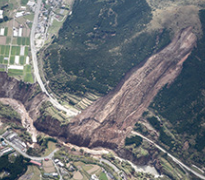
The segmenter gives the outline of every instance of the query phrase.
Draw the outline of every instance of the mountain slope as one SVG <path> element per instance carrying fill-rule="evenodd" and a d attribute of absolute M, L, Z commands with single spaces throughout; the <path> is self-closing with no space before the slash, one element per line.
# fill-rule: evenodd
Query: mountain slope
<path fill-rule="evenodd" d="M 205 129 L 204 125 L 205 121 L 205 92 L 205 70 L 205 43 L 205 10 L 200 11 L 200 15 L 202 24 L 203 36 L 197 43 L 196 47 L 186 62 L 185 61 L 184 69 L 180 75 L 172 85 L 164 88 L 157 96 L 151 106 L 151 108 L 155 109 L 162 118 L 165 122 L 169 122 L 169 128 L 171 132 L 175 136 L 176 140 L 175 142 L 180 144 L 183 147 L 185 143 L 187 147 L 183 152 L 180 148 L 174 150 L 174 146 L 170 147 L 170 149 L 183 156 L 187 159 L 191 159 L 200 164 L 205 164 L 205 159 L 203 155 L 205 150 Z"/>
<path fill-rule="evenodd" d="M 73 9 L 73 14 L 68 17 L 59 33 L 59 36 L 55 38 L 53 42 L 45 51 L 45 55 L 43 58 L 46 77 L 49 81 L 49 87 L 60 96 L 74 104 L 78 103 L 69 96 L 69 94 L 84 97 L 87 92 L 105 94 L 118 84 L 127 71 L 141 62 L 155 51 L 166 45 L 170 41 L 168 31 L 158 30 L 148 32 L 145 30 L 147 25 L 152 19 L 151 9 L 145 0 L 128 0 L 124 1 L 120 0 L 112 1 L 98 1 L 90 0 L 82 1 L 76 0 Z"/>
<path fill-rule="evenodd" d="M 141 67 L 133 69 L 133 71 L 129 73 L 121 84 L 119 84 L 117 88 L 106 96 L 98 100 L 75 118 L 74 118 L 68 126 L 68 141 L 75 144 L 87 146 L 107 146 L 111 148 L 117 147 L 123 141 L 128 131 L 129 132 L 140 117 L 145 109 L 147 108 L 154 97 L 165 84 L 170 83 L 175 79 L 180 72 L 184 61 L 186 60 L 195 44 L 196 40 L 196 36 L 192 32 L 192 28 L 189 27 L 178 33 L 171 43 L 168 46 L 158 53 L 150 57 Z"/>

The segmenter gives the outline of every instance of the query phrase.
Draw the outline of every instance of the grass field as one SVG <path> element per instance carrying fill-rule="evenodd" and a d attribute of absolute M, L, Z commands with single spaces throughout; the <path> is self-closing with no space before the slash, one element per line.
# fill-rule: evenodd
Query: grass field
<path fill-rule="evenodd" d="M 33 14 L 29 14 L 29 15 L 24 16 L 24 18 L 29 20 L 32 21 L 33 21 L 34 17 L 34 15 Z"/>
<path fill-rule="evenodd" d="M 20 56 L 20 65 L 24 65 L 25 64 L 25 60 L 24 56 Z"/>
<path fill-rule="evenodd" d="M 4 63 L 3 62 L 4 56 L 0 55 L 0 64 Z"/>
<path fill-rule="evenodd" d="M 100 180 L 108 180 L 108 179 L 105 173 L 102 172 L 99 177 Z"/>
<path fill-rule="evenodd" d="M 9 35 L 8 34 L 8 27 L 5 27 L 4 37 L 5 36 Z"/>
<path fill-rule="evenodd" d="M 26 73 L 24 76 L 24 80 L 25 82 L 34 83 L 33 77 L 31 73 Z"/>
<path fill-rule="evenodd" d="M 27 4 L 28 0 L 21 0 L 21 5 L 24 6 Z"/>
<path fill-rule="evenodd" d="M 20 46 L 12 46 L 11 55 L 20 55 Z"/>
<path fill-rule="evenodd" d="M 9 56 L 9 54 L 10 46 L 8 45 L 0 45 L 0 54 L 2 55 Z"/>
<path fill-rule="evenodd" d="M 29 45 L 30 43 L 30 38 L 28 37 L 17 37 L 17 44 L 20 45 Z"/>
<path fill-rule="evenodd" d="M 43 156 L 47 156 L 48 155 L 56 149 L 56 143 L 49 141 L 48 143 L 48 147 L 45 151 L 43 155 Z"/>
<path fill-rule="evenodd" d="M 15 61 L 15 56 L 10 56 L 10 60 L 9 64 L 13 65 Z"/>
<path fill-rule="evenodd" d="M 25 82 L 34 83 L 33 77 L 31 69 L 31 65 L 27 65 L 25 66 L 24 67 L 24 78 L 23 78 Z"/>
<path fill-rule="evenodd" d="M 0 68 L 0 72 L 5 72 L 4 68 Z"/>
<path fill-rule="evenodd" d="M 24 55 L 27 56 L 28 56 L 29 48 L 27 47 L 25 47 L 25 50 Z"/>
<path fill-rule="evenodd" d="M 11 76 L 22 76 L 23 74 L 23 70 L 12 69 L 8 69 L 8 75 Z"/>
<path fill-rule="evenodd" d="M 8 64 L 8 60 L 4 59 L 3 65 L 4 64 L 8 65 L 6 64 Z"/>
<path fill-rule="evenodd" d="M 28 168 L 25 174 L 19 178 L 19 180 L 24 180 L 28 178 L 23 178 L 24 175 L 27 175 L 25 176 L 30 177 L 29 180 L 35 180 L 40 179 L 40 175 L 41 173 L 39 169 L 37 168 L 39 167 L 33 166 L 28 166 Z"/>
<path fill-rule="evenodd" d="M 31 73 L 31 65 L 26 65 L 24 68 L 24 72 L 27 73 Z"/>
<path fill-rule="evenodd" d="M 54 34 L 58 33 L 58 31 L 61 27 L 62 26 L 62 22 L 58 22 L 58 21 L 54 19 L 53 22 L 52 26 L 49 28 L 49 33 Z"/>

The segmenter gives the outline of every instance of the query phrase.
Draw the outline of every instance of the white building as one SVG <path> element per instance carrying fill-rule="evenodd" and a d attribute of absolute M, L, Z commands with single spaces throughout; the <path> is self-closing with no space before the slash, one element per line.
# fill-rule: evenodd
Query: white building
<path fill-rule="evenodd" d="M 27 5 L 31 7 L 33 7 L 35 4 L 36 3 L 32 1 L 28 1 Z"/>
<path fill-rule="evenodd" d="M 6 29 L 2 28 L 0 30 L 0 35 L 4 36 L 5 30 Z"/>
<path fill-rule="evenodd" d="M 21 28 L 19 28 L 18 36 L 21 37 L 22 37 L 22 35 L 23 29 Z"/>
<path fill-rule="evenodd" d="M 17 12 L 16 14 L 16 18 L 23 16 L 25 13 L 25 11 L 20 11 L 22 12 Z"/>
<path fill-rule="evenodd" d="M 0 19 L 3 19 L 3 10 L 0 10 Z"/>
<path fill-rule="evenodd" d="M 57 164 L 61 167 L 64 167 L 64 164 L 63 163 L 59 161 Z"/>
<path fill-rule="evenodd" d="M 54 162 L 57 163 L 59 162 L 59 159 L 55 159 Z"/>
<path fill-rule="evenodd" d="M 94 174 L 92 174 L 90 180 L 99 180 L 99 178 Z"/>

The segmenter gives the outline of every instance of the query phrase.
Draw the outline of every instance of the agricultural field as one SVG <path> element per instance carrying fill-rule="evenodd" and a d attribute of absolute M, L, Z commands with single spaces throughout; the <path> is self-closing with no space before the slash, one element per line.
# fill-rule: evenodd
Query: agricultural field
<path fill-rule="evenodd" d="M 45 173 L 52 173 L 56 172 L 54 165 L 52 160 L 48 160 L 50 161 L 43 161 L 43 169 Z"/>
<path fill-rule="evenodd" d="M 97 178 L 98 176 L 100 180 L 106 180 L 108 179 L 106 175 L 103 171 L 104 171 L 103 168 L 97 165 L 91 164 L 86 164 L 82 162 L 78 161 L 80 162 L 70 162 L 70 163 L 66 165 L 69 166 L 72 164 L 76 167 L 77 167 L 77 170 L 73 172 L 73 176 L 72 180 L 76 180 L 87 179 L 89 180 L 92 175 L 96 175 Z"/>
<path fill-rule="evenodd" d="M 34 83 L 32 72 L 32 68 L 30 64 L 31 55 L 30 52 L 30 31 L 29 24 L 31 28 L 31 23 L 33 15 L 31 8 L 27 6 L 28 0 L 11 0 L 9 1 L 1 0 L 0 4 L 0 8 L 3 9 L 3 15 L 4 17 L 3 22 L 0 23 L 0 71 L 4 71 L 8 73 L 8 75 L 24 81 L 30 83 Z M 22 11 L 22 15 L 18 15 L 17 13 L 21 13 Z"/>

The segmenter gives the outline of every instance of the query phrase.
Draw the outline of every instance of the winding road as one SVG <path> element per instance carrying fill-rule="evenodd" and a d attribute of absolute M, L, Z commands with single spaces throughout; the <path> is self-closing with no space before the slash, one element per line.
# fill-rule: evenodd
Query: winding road
<path fill-rule="evenodd" d="M 30 43 L 32 58 L 34 70 L 35 81 L 36 80 L 40 86 L 41 90 L 48 96 L 50 101 L 53 105 L 55 107 L 58 109 L 66 112 L 68 116 L 76 116 L 79 112 L 69 109 L 66 108 L 60 104 L 59 104 L 57 100 L 51 97 L 51 96 L 46 89 L 43 83 L 39 73 L 37 57 L 36 53 L 36 49 L 34 41 L 35 41 L 35 31 L 38 24 L 38 17 L 40 13 L 40 11 L 42 0 L 37 0 L 34 16 L 31 32 L 30 37 Z"/>
<path fill-rule="evenodd" d="M 169 153 L 164 149 L 151 140 L 139 133 L 134 131 L 130 132 L 135 135 L 137 135 L 141 137 L 145 140 L 151 143 L 152 144 L 161 151 L 165 153 L 176 163 L 188 171 L 192 173 L 196 176 L 204 180 L 205 180 L 205 176 L 202 175 L 192 169 L 183 163 L 179 160 Z"/>

